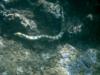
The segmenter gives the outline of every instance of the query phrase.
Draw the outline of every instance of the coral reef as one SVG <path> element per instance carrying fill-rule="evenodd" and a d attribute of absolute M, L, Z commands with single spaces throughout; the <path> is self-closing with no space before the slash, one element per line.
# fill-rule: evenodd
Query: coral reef
<path fill-rule="evenodd" d="M 100 15 L 96 10 L 99 4 L 100 3 L 94 0 L 86 0 L 82 1 L 78 0 L 74 1 L 75 0 L 1 0 L 0 3 L 0 75 L 100 75 L 100 57 L 100 32 L 99 34 L 100 23 L 99 19 Z"/>

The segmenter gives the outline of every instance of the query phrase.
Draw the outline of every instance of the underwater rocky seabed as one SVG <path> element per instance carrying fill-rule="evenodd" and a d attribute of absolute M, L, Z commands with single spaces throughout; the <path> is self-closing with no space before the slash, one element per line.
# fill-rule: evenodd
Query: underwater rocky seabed
<path fill-rule="evenodd" d="M 100 21 L 100 15 L 98 10 L 100 3 L 96 0 L 90 0 L 92 1 L 86 0 L 83 1 L 79 0 L 68 0 L 1 0 L 0 3 L 0 75 L 100 75 L 100 41 L 99 37 L 100 33 L 99 27 Z"/>

